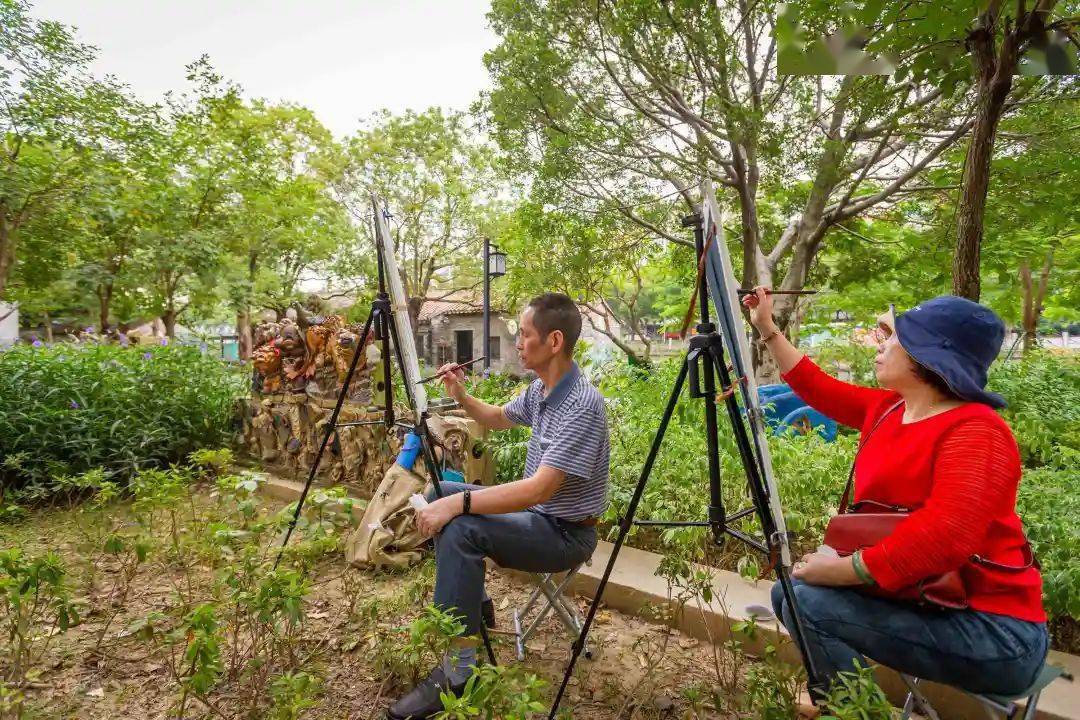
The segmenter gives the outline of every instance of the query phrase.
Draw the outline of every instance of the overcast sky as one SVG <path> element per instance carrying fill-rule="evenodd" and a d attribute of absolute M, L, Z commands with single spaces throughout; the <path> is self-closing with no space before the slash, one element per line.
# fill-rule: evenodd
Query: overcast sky
<path fill-rule="evenodd" d="M 490 0 L 146 0 L 35 0 L 33 14 L 77 26 L 79 39 L 100 48 L 95 72 L 114 74 L 144 100 L 159 100 L 166 90 L 184 88 L 184 66 L 206 52 L 220 74 L 242 86 L 247 96 L 291 101 L 307 106 L 339 137 L 356 129 L 359 120 L 384 107 L 396 112 L 436 105 L 463 110 L 489 85 L 481 56 L 497 43 L 484 17 Z"/>

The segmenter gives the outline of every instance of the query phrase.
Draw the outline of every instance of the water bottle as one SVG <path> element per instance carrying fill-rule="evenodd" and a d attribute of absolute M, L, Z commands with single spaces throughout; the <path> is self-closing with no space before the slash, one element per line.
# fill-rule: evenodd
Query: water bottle
<path fill-rule="evenodd" d="M 396 460 L 397 464 L 408 470 L 412 470 L 421 449 L 421 438 L 413 432 L 409 432 L 405 437 L 402 449 L 399 454 Z"/>

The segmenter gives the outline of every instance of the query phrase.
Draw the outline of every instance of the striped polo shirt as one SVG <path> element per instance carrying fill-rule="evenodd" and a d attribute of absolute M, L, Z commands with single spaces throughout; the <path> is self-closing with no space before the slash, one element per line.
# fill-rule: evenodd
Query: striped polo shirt
<path fill-rule="evenodd" d="M 601 515 L 607 509 L 610 447 L 606 410 L 603 397 L 582 374 L 575 362 L 554 387 L 547 394 L 541 379 L 536 379 L 517 397 L 503 407 L 507 418 L 518 425 L 530 425 L 532 432 L 528 445 L 525 472 L 526 477 L 534 475 L 542 464 L 566 472 L 566 480 L 548 501 L 531 509 L 571 521 L 577 521 Z"/>

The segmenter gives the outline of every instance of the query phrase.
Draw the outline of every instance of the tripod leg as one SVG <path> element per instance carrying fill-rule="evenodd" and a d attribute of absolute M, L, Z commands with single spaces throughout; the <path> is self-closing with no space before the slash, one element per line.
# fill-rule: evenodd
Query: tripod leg
<path fill-rule="evenodd" d="M 673 415 L 688 372 L 688 361 L 685 357 L 640 475 L 636 488 L 629 504 L 604 572 L 577 639 L 572 648 L 572 655 L 548 716 L 549 720 L 554 720 L 577 660 L 585 646 L 587 635 L 594 619 L 607 584 L 613 571 L 617 557 L 632 526 L 634 517 L 650 475 L 669 423 Z"/>
<path fill-rule="evenodd" d="M 480 627 L 480 632 L 482 640 L 487 652 L 491 665 L 497 666 L 498 664 L 490 639 L 487 627 L 482 620 Z"/>
<path fill-rule="evenodd" d="M 817 672 L 806 641 L 802 618 L 788 571 L 778 559 L 775 569 L 777 580 L 781 585 L 785 601 L 790 607 L 794 626 L 789 631 L 800 652 L 807 675 L 807 686 L 812 700 L 816 703 L 824 691 L 824 686 Z"/>
<path fill-rule="evenodd" d="M 734 393 L 730 393 L 725 402 L 755 508 L 767 542 L 775 549 L 777 529 L 770 510 L 767 489 L 754 454 L 743 417 Z M 800 612 L 788 571 L 780 558 L 780 553 L 776 553 L 777 558 L 774 570 L 780 583 L 787 603 L 792 610 L 794 625 L 789 631 L 801 654 L 807 675 L 807 684 L 812 696 L 821 689 L 822 685 L 807 646 Z M 709 351 L 724 387 L 731 387 L 732 380 L 724 360 L 722 346 L 712 346 Z"/>
<path fill-rule="evenodd" d="M 378 313 L 378 332 L 382 341 L 381 358 L 383 369 L 385 416 L 388 430 L 394 426 L 395 420 L 393 386 L 391 370 L 390 348 L 391 342 L 391 330 L 393 326 L 392 316 L 388 300 L 383 307 L 388 308 Z M 394 345 L 396 351 L 397 345 L 395 340 Z"/>
<path fill-rule="evenodd" d="M 325 432 L 294 513 L 282 542 L 274 567 L 276 569 L 282 558 L 284 550 L 294 530 L 300 516 L 305 501 L 318 469 L 331 435 L 335 432 L 338 418 L 348 392 L 349 387 L 359 361 L 360 356 L 364 354 L 364 342 L 373 324 L 380 314 L 378 310 L 373 310 L 368 316 L 358 342 L 358 346 L 354 354 L 331 415 L 327 423 Z"/>

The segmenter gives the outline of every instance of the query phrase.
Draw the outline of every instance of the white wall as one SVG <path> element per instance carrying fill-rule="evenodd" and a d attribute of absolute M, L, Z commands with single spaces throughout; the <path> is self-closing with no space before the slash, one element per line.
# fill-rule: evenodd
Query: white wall
<path fill-rule="evenodd" d="M 5 318 L 0 321 L 0 346 L 8 346 L 13 344 L 18 341 L 19 321 L 19 314 L 17 309 L 13 309 L 13 305 L 0 301 L 0 318 Z"/>

